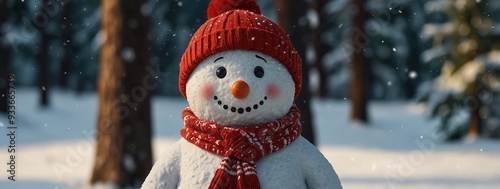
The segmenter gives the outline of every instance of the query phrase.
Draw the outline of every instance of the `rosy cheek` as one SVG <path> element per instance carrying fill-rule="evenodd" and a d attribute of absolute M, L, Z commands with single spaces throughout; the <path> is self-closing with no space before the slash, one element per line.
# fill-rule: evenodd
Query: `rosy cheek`
<path fill-rule="evenodd" d="M 275 99 L 279 98 L 280 94 L 280 90 L 279 89 L 275 84 L 269 84 L 266 89 L 266 95 L 271 99 Z"/>
<path fill-rule="evenodd" d="M 205 84 L 202 88 L 201 93 L 204 100 L 208 100 L 207 101 L 212 99 L 214 94 L 214 90 L 212 85 L 208 84 Z"/>

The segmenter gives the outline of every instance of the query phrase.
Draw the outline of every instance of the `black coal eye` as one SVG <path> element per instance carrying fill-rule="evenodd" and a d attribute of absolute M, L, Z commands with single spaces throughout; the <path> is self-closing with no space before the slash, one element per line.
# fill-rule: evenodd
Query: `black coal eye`
<path fill-rule="evenodd" d="M 216 76 L 221 79 L 225 77 L 227 73 L 226 69 L 224 68 L 226 67 L 221 67 L 217 68 L 216 72 Z"/>
<path fill-rule="evenodd" d="M 264 69 L 262 67 L 258 66 L 254 68 L 254 74 L 256 77 L 261 78 L 264 76 Z"/>

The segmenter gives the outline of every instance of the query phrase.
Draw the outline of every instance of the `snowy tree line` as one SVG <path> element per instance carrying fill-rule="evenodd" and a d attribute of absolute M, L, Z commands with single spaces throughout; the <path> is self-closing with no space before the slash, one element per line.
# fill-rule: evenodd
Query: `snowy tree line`
<path fill-rule="evenodd" d="M 481 135 L 496 137 L 500 137 L 500 94 L 500 16 L 499 12 L 500 2 L 484 0 L 466 0 L 456 1 L 434 0 L 426 4 L 425 9 L 430 16 L 440 18 L 425 24 L 422 31 L 425 40 L 432 43 L 431 47 L 422 53 L 424 62 L 441 66 L 440 75 L 436 78 L 421 85 L 420 99 L 427 102 L 431 116 L 440 120 L 439 128 L 444 138 L 452 140 L 460 139 L 466 136 L 471 139 Z"/>
<path fill-rule="evenodd" d="M 35 58 L 41 46 L 40 24 L 49 36 L 49 75 L 50 87 L 68 87 L 78 91 L 95 90 L 96 77 L 98 72 L 97 63 L 101 36 L 99 32 L 100 26 L 100 6 L 97 0 L 80 1 L 62 0 L 48 0 L 49 6 L 44 8 L 41 1 L 27 1 L 5 0 L 5 5 L 9 11 L 7 22 L 2 27 L 5 32 L 2 42 L 14 50 L 10 60 L 11 70 L 20 76 L 20 85 L 37 86 L 39 64 Z M 425 13 L 422 9 L 423 3 L 419 1 L 387 1 L 377 0 L 366 3 L 373 18 L 366 23 L 368 30 L 366 34 L 370 37 L 370 44 L 365 50 L 373 63 L 374 77 L 373 89 L 370 96 L 375 99 L 413 98 L 415 86 L 428 77 L 418 69 L 429 69 L 422 65 L 418 53 L 422 51 L 422 41 L 418 39 L 419 31 L 424 23 Z M 313 1 L 323 4 L 316 8 L 311 7 L 301 22 L 310 22 L 310 27 L 316 28 L 321 24 L 322 31 L 318 35 L 323 48 L 323 54 L 317 54 L 311 44 L 305 59 L 310 60 L 312 67 L 322 68 L 312 70 L 312 81 L 313 94 L 325 97 L 348 98 L 349 72 L 344 70 L 349 69 L 348 61 L 350 49 L 349 45 L 350 21 L 354 13 L 353 7 L 348 0 Z M 178 61 L 193 32 L 206 19 L 204 13 L 209 1 L 157 1 L 151 0 L 149 6 L 141 7 L 141 11 L 150 13 L 152 26 L 150 34 L 152 54 L 152 64 L 159 64 L 162 70 L 171 72 L 168 87 L 159 88 L 157 92 L 163 94 L 178 95 L 177 91 L 171 90 L 170 86 L 176 86 Z M 273 1 L 258 1 L 266 15 L 276 20 Z M 321 64 L 313 64 L 313 60 L 320 60 Z M 130 55 L 124 51 L 124 56 Z M 135 23 L 129 23 L 132 27 Z"/>
<path fill-rule="evenodd" d="M 441 128 L 448 133 L 446 138 L 459 138 L 464 135 L 465 122 L 473 115 L 479 115 L 481 131 L 498 130 L 497 86 L 498 80 L 497 63 L 499 8 L 498 1 L 476 0 L 424 0 L 420 1 L 402 0 L 379 0 L 363 1 L 362 7 L 368 14 L 362 33 L 354 29 L 352 20 L 361 9 L 350 0 L 308 0 L 309 7 L 298 21 L 299 25 L 307 25 L 312 35 L 303 58 L 310 67 L 310 94 L 319 98 L 351 99 L 352 51 L 361 50 L 367 61 L 369 85 L 367 98 L 371 100 L 389 100 L 420 99 L 428 102 L 430 112 L 442 121 Z M 78 1 L 60 0 L 27 1 L 15 0 L 2 0 L 1 20 L 2 69 L 17 74 L 19 86 L 37 86 L 42 94 L 50 96 L 50 89 L 61 88 L 79 92 L 96 90 L 98 72 L 99 48 L 104 37 L 100 31 L 100 2 L 96 0 Z M 150 15 L 151 29 L 147 38 L 151 40 L 151 65 L 160 67 L 162 71 L 167 73 L 163 86 L 155 89 L 155 94 L 178 96 L 177 84 L 178 62 L 192 34 L 206 19 L 205 10 L 209 2 L 204 0 L 188 1 L 177 0 L 169 1 L 158 1 L 150 0 L 148 4 L 140 7 L 141 13 Z M 471 103 L 470 98 L 480 100 L 476 113 L 466 117 L 456 106 Z M 260 4 L 265 15 L 277 21 L 275 2 L 260 0 Z M 455 46 L 457 51 L 475 44 L 480 48 L 471 51 L 464 60 L 456 61 L 458 55 L 453 55 Z M 470 36 L 462 34 L 465 20 L 469 19 Z M 360 46 L 353 46 L 353 34 L 365 42 Z M 133 51 L 123 51 L 121 56 L 128 57 L 135 56 Z M 468 13 L 476 11 L 481 19 L 476 16 L 467 17 Z M 476 70 L 475 74 L 459 72 L 463 70 Z M 127 23 L 130 28 L 138 24 L 134 21 Z M 482 91 L 480 95 L 472 93 L 468 90 Z M 471 74 L 474 76 L 462 77 L 456 74 Z M 462 42 L 469 37 L 476 42 Z M 480 65 L 471 68 L 463 65 Z M 458 91 L 454 85 L 462 86 Z M 46 56 L 41 52 L 46 48 Z M 442 78 L 460 78 L 455 80 Z M 455 84 L 463 81 L 467 84 Z M 495 137 L 499 134 L 489 133 Z M 439 85 L 440 90 L 434 90 Z"/>
<path fill-rule="evenodd" d="M 303 68 L 305 80 L 301 95 L 296 101 L 302 112 L 302 125 L 309 140 L 314 143 L 314 132 L 309 104 L 311 98 L 330 98 L 348 100 L 352 102 L 351 120 L 370 123 L 368 105 L 370 100 L 419 100 L 426 103 L 431 117 L 439 120 L 439 131 L 445 140 L 461 139 L 465 136 L 472 138 L 478 135 L 500 138 L 500 2 L 491 0 L 424 0 L 420 1 L 402 0 L 283 0 L 269 1 L 258 1 L 264 13 L 286 30 L 304 62 Z M 98 92 L 100 97 L 100 108 L 98 126 L 98 159 L 105 159 L 95 165 L 92 182 L 111 181 L 123 186 L 135 184 L 136 179 L 143 179 L 151 164 L 151 140 L 150 97 L 153 93 L 160 95 L 179 96 L 177 85 L 179 60 L 193 34 L 206 19 L 205 13 L 209 0 L 129 1 L 100 1 L 42 0 L 36 1 L 0 0 L 0 93 L 5 93 L 7 73 L 16 73 L 19 86 L 36 87 L 40 93 L 40 103 L 42 107 L 50 106 L 50 91 L 54 89 L 81 92 Z M 131 103 L 121 96 L 133 96 L 135 87 L 145 75 L 150 74 L 144 68 L 159 68 L 161 86 L 145 91 L 144 97 Z M 115 102 L 128 107 L 129 113 L 122 119 L 113 109 Z M 6 105 L 6 95 L 0 95 L 1 104 Z M 101 142 L 108 140 L 123 142 L 111 143 Z M 138 161 L 140 153 L 146 160 Z M 132 169 L 136 164 L 141 170 Z M 113 25 L 115 19 L 120 25 Z"/>

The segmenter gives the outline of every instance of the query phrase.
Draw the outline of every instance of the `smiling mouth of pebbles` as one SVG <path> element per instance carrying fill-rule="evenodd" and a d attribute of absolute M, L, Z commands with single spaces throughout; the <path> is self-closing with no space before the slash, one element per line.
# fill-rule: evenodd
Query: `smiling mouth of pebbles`
<path fill-rule="evenodd" d="M 214 96 L 213 100 L 217 101 L 217 104 L 223 108 L 225 110 L 232 111 L 230 112 L 242 114 L 246 112 L 251 112 L 253 108 L 255 110 L 259 108 L 259 104 L 260 106 L 264 105 L 264 102 L 267 101 L 268 97 L 266 95 L 262 100 L 255 104 L 251 107 L 250 106 L 244 107 L 237 107 L 231 106 L 231 107 L 225 104 L 216 96 Z"/>

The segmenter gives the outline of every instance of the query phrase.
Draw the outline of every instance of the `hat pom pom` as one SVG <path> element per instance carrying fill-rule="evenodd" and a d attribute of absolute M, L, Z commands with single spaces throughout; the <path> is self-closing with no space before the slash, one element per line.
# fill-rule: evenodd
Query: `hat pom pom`
<path fill-rule="evenodd" d="M 209 5 L 207 13 L 208 19 L 210 19 L 230 10 L 247 10 L 252 12 L 256 14 L 261 14 L 261 12 L 260 8 L 255 1 L 256 0 L 212 0 Z"/>

